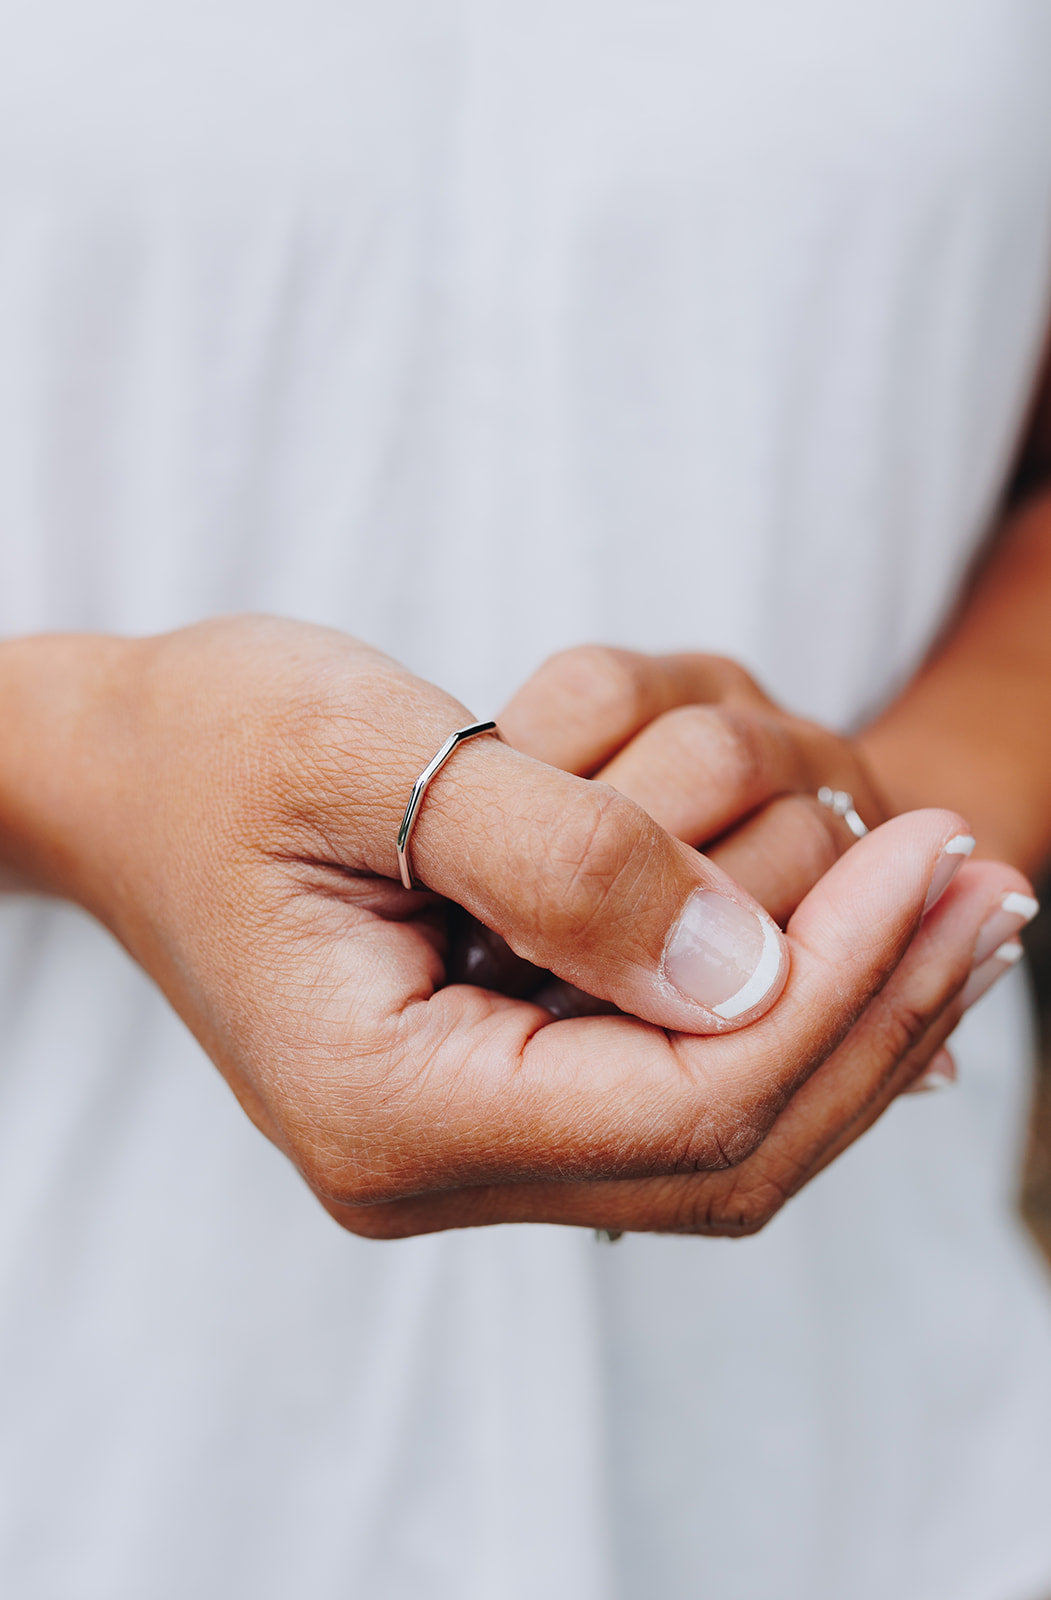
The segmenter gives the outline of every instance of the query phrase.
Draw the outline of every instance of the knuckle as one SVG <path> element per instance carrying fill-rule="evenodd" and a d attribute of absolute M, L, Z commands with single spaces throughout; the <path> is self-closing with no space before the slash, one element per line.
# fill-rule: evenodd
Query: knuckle
<path fill-rule="evenodd" d="M 725 694 L 741 693 L 753 697 L 762 694 L 753 676 L 737 661 L 730 657 L 714 655 L 707 658 L 711 674 Z"/>
<path fill-rule="evenodd" d="M 768 756 L 761 729 L 752 718 L 727 706 L 710 708 L 706 747 L 707 770 L 717 778 L 721 786 L 739 800 L 747 800 L 764 790 L 768 767 Z"/>
<path fill-rule="evenodd" d="M 754 1236 L 767 1226 L 781 1208 L 785 1198 L 772 1186 L 747 1190 L 737 1195 L 732 1202 L 725 1207 L 715 1225 L 718 1231 L 728 1236 L 737 1237 Z"/>
<path fill-rule="evenodd" d="M 931 1024 L 932 1016 L 926 1007 L 914 1002 L 906 995 L 895 995 L 887 999 L 882 1011 L 880 1026 L 882 1053 L 885 1057 L 895 1063 L 908 1055 L 921 1041 Z"/>
<path fill-rule="evenodd" d="M 702 1183 L 698 1185 L 684 1184 L 681 1180 L 666 1191 L 666 1201 L 658 1210 L 660 1232 L 679 1234 L 708 1234 L 715 1231 L 713 1204 L 709 1184 Z"/>
<path fill-rule="evenodd" d="M 544 893 L 535 911 L 542 916 L 546 934 L 557 937 L 582 937 L 616 900 L 623 899 L 625 907 L 637 912 L 636 896 L 631 892 L 641 876 L 651 869 L 652 851 L 660 832 L 638 807 L 609 787 L 595 783 L 566 807 L 556 824 L 545 836 L 544 851 L 558 881 L 557 897 L 552 896 L 550 882 L 537 884 Z"/>
<path fill-rule="evenodd" d="M 735 795 L 751 795 L 761 786 L 770 763 L 763 731 L 750 715 L 726 706 L 692 704 L 674 708 L 662 714 L 653 724 L 653 733 L 678 768 L 697 768 L 701 777 L 714 778 L 722 788 L 731 790 Z"/>
<path fill-rule="evenodd" d="M 742 1082 L 739 1067 L 732 1073 L 707 1071 L 694 1079 L 694 1092 L 680 1114 L 678 1160 L 674 1170 L 684 1172 L 732 1170 L 739 1167 L 757 1153 L 784 1107 L 787 1096 L 783 1083 L 770 1080 L 766 1071 L 757 1074 L 751 1082 Z M 685 1074 L 696 1073 L 696 1061 L 680 1047 L 675 1051 Z"/>
<path fill-rule="evenodd" d="M 815 883 L 835 862 L 851 842 L 846 826 L 828 809 L 807 795 L 785 796 L 776 803 L 784 836 L 783 848 L 789 853 L 798 870 L 800 878 Z"/>
<path fill-rule="evenodd" d="M 596 714 L 615 712 L 628 721 L 643 718 L 647 696 L 643 659 L 627 651 L 600 645 L 584 645 L 565 650 L 549 658 L 541 668 L 538 677 L 553 681 L 562 695 L 579 707 L 586 706 Z"/>
<path fill-rule="evenodd" d="M 780 1210 L 788 1195 L 775 1183 L 732 1183 L 720 1188 L 717 1180 L 695 1185 L 680 1184 L 668 1195 L 666 1205 L 662 1207 L 661 1231 L 727 1237 L 745 1237 L 759 1233 Z"/>
<path fill-rule="evenodd" d="M 727 1237 L 745 1237 L 757 1234 L 769 1224 L 782 1208 L 791 1194 L 791 1190 L 769 1173 L 752 1176 L 747 1182 L 734 1182 L 727 1186 L 725 1192 L 709 1203 L 707 1218 L 707 1231 Z"/>
<path fill-rule="evenodd" d="M 674 1171 L 686 1173 L 725 1171 L 736 1168 L 753 1156 L 764 1139 L 770 1121 L 760 1107 L 743 1104 L 722 1107 L 718 1113 L 699 1118 L 683 1135 Z"/>
<path fill-rule="evenodd" d="M 832 775 L 843 772 L 845 764 L 853 768 L 854 762 L 846 741 L 837 733 L 819 723 L 803 718 L 792 717 L 788 723 L 795 740 L 807 759 L 813 772 L 825 775 L 822 780 L 832 782 Z M 849 762 L 845 762 L 846 756 L 850 756 Z"/>
<path fill-rule="evenodd" d="M 751 1109 L 742 1108 L 733 1113 L 724 1112 L 719 1118 L 715 1119 L 708 1131 L 708 1137 L 715 1150 L 717 1158 L 714 1166 L 724 1169 L 732 1169 L 738 1167 L 756 1153 L 765 1136 L 766 1128 Z"/>
<path fill-rule="evenodd" d="M 708 766 L 714 748 L 725 742 L 725 714 L 720 707 L 700 704 L 688 704 L 668 709 L 652 723 L 651 737 L 659 742 L 669 756 L 680 762 Z"/>

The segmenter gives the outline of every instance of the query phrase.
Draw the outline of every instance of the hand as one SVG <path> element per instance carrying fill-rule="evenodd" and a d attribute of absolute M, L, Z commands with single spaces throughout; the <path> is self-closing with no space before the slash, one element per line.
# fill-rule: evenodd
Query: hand
<path fill-rule="evenodd" d="M 429 790 L 412 844 L 415 872 L 435 893 L 406 892 L 395 879 L 394 838 L 412 781 L 451 729 L 472 719 L 454 700 L 345 636 L 294 624 L 247 619 L 203 625 L 155 640 L 29 640 L 0 646 L 0 702 L 8 735 L 0 760 L 0 864 L 21 883 L 74 898 L 106 923 L 168 994 L 259 1127 L 291 1158 L 334 1218 L 374 1238 L 529 1217 L 612 1227 L 729 1229 L 754 1226 L 922 1070 L 953 1022 L 979 933 L 1006 891 L 1028 888 L 1018 873 L 991 863 L 967 870 L 915 932 L 946 842 L 965 828 L 953 813 L 921 812 L 896 820 L 847 853 L 802 902 L 783 940 L 738 887 L 625 798 L 485 738 L 464 746 Z M 632 1014 L 557 1022 L 539 1007 L 468 985 L 444 985 L 445 909 L 443 895 L 498 930 L 519 954 Z M 748 968 L 773 949 L 774 978 L 744 1011 L 722 1017 Z"/>
<path fill-rule="evenodd" d="M 739 665 L 723 658 L 694 654 L 657 657 L 601 647 L 579 647 L 552 657 L 525 683 L 498 717 L 502 733 L 517 749 L 567 771 L 607 783 L 644 808 L 663 829 L 704 852 L 784 925 L 805 895 L 855 839 L 845 822 L 816 799 L 821 786 L 847 789 L 870 829 L 887 820 L 888 810 L 859 750 L 851 741 L 778 707 Z M 457 975 L 539 1002 L 559 1017 L 608 1010 L 608 1005 L 543 975 L 514 956 L 496 935 L 474 923 L 459 928 L 452 963 Z"/>
<path fill-rule="evenodd" d="M 747 885 L 778 921 L 786 921 L 811 886 L 854 841 L 845 823 L 815 798 L 822 785 L 849 790 L 870 829 L 887 820 L 888 810 L 860 752 L 850 740 L 777 706 L 737 662 L 695 653 L 658 657 L 599 647 L 582 647 L 552 657 L 514 696 L 498 720 L 507 740 L 530 755 L 578 775 L 600 779 L 636 801 L 668 832 L 720 859 L 733 877 Z"/>
<path fill-rule="evenodd" d="M 531 677 L 500 715 L 500 727 L 517 748 L 582 775 L 595 776 L 643 806 L 665 829 L 705 852 L 784 925 L 807 893 L 855 839 L 844 821 L 815 798 L 820 787 L 847 788 L 871 829 L 886 820 L 889 811 L 858 744 L 780 708 L 735 661 L 695 653 L 660 657 L 589 645 L 554 655 Z M 612 1005 L 525 962 L 493 931 L 466 917 L 456 924 L 449 968 L 457 976 L 532 1000 L 558 1019 L 610 1013 Z M 953 1057 L 943 1047 L 932 1062 L 935 1080 L 955 1077 Z M 1014 912 L 999 922 L 1005 938 L 1021 926 L 1026 916 Z M 985 984 L 1007 969 L 1005 961 L 983 975 Z M 903 1090 L 927 1087 L 927 1075 L 902 1085 Z M 981 992 L 980 984 L 968 987 L 969 999 Z"/>

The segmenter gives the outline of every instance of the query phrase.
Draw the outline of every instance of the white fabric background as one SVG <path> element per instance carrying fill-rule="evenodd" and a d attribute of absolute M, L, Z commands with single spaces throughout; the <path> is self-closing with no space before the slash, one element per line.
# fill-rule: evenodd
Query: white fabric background
<path fill-rule="evenodd" d="M 535 0 L 195 1 L 161 9 L 119 0 L 7 0 L 0 74 L 0 632 L 59 627 L 152 630 L 232 608 L 263 608 L 332 623 L 378 642 L 487 713 L 549 650 L 586 639 L 737 654 L 790 704 L 847 727 L 911 671 L 942 617 L 1000 493 L 1036 366 L 1051 270 L 1051 8 L 1041 0 L 791 0 Z M 179 1025 L 106 937 L 75 912 L 13 900 L 0 909 L 0 1589 L 23 1600 L 225 1600 L 228 1596 L 456 1600 L 1039 1600 L 1051 1587 L 1051 1318 L 1046 1286 L 1011 1209 L 1029 1038 L 1017 985 L 989 998 L 961 1034 L 959 1090 L 901 1107 L 759 1238 L 739 1245 L 637 1238 L 604 1252 L 575 1230 L 506 1229 L 380 1246 L 341 1235 L 257 1134 Z"/>

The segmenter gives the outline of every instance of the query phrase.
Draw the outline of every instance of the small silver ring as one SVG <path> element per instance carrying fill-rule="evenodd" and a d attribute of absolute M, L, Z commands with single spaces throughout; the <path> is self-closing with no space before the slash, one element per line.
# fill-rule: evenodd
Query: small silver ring
<path fill-rule="evenodd" d="M 413 830 L 429 784 L 461 744 L 474 737 L 489 732 L 498 732 L 495 721 L 483 721 L 453 731 L 415 781 L 397 836 L 396 851 L 402 884 L 407 889 L 424 887 L 413 879 L 409 858 L 409 847 Z"/>
<path fill-rule="evenodd" d="M 817 792 L 817 801 L 843 820 L 856 839 L 864 838 L 870 831 L 856 810 L 853 798 L 850 793 L 844 790 L 837 790 L 823 785 Z"/>

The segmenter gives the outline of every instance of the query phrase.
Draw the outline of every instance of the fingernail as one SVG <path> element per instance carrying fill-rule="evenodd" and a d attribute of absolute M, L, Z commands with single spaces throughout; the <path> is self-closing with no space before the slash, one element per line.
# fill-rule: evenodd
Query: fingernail
<path fill-rule="evenodd" d="M 1011 891 L 1003 896 L 998 909 L 990 915 L 980 929 L 971 965 L 976 969 L 1003 944 L 1034 918 L 1039 909 L 1039 903 L 1035 898 Z"/>
<path fill-rule="evenodd" d="M 957 1075 L 955 1063 L 948 1049 L 942 1048 L 934 1054 L 924 1074 L 905 1092 L 912 1093 L 927 1092 L 947 1087 L 955 1083 Z"/>
<path fill-rule="evenodd" d="M 666 976 L 685 996 L 728 1021 L 756 1006 L 780 979 L 786 956 L 776 926 L 720 893 L 701 889 L 692 893 L 666 947 L 664 966 Z"/>
<path fill-rule="evenodd" d="M 960 998 L 964 1011 L 970 1007 L 1007 971 L 1022 958 L 1024 952 L 1020 942 L 1014 941 L 1003 944 L 979 966 L 972 972 L 961 992 Z"/>
<path fill-rule="evenodd" d="M 924 906 L 924 912 L 928 911 L 937 901 L 946 890 L 956 873 L 973 851 L 976 841 L 972 836 L 960 835 L 950 839 L 944 847 L 933 872 Z"/>

